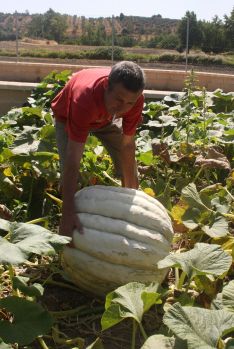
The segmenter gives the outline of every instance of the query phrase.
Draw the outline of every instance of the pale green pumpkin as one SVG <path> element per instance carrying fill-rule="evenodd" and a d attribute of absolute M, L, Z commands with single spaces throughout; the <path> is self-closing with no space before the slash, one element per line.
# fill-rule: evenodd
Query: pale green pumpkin
<path fill-rule="evenodd" d="M 106 186 L 92 186 L 83 189 L 76 193 L 75 198 L 77 212 L 84 229 L 83 236 L 74 230 L 73 236 L 75 248 L 66 247 L 63 256 L 63 266 L 72 281 L 81 288 L 98 295 L 103 296 L 108 292 L 122 285 L 132 281 L 147 282 L 162 282 L 167 271 L 157 269 L 157 262 L 169 254 L 173 233 L 171 222 L 166 210 L 157 200 L 138 190 Z"/>

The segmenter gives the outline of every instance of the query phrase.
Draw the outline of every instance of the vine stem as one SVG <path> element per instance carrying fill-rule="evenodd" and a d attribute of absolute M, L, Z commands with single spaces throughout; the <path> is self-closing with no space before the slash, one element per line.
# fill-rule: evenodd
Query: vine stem
<path fill-rule="evenodd" d="M 15 274 L 13 266 L 10 264 L 8 266 L 8 271 L 11 283 L 13 286 L 13 278 Z M 16 290 L 14 289 L 13 288 L 12 293 L 13 295 L 19 297 L 20 295 L 19 291 L 18 290 L 17 288 Z"/>
<path fill-rule="evenodd" d="M 224 187 L 225 191 L 226 191 L 233 201 L 234 201 L 234 196 L 230 193 L 228 189 Z"/>
<path fill-rule="evenodd" d="M 56 326 L 54 327 L 52 327 L 52 337 L 55 343 L 56 343 L 60 345 L 67 345 L 67 346 L 76 344 L 79 348 L 83 348 L 84 346 L 84 339 L 80 337 L 70 338 L 70 339 L 65 337 L 67 336 L 62 332 L 60 331 L 59 330 Z"/>
<path fill-rule="evenodd" d="M 37 339 L 42 349 L 49 349 L 49 348 L 45 342 L 42 337 L 37 337 Z"/>
<path fill-rule="evenodd" d="M 147 340 L 148 337 L 141 323 L 139 323 L 140 330 L 145 340 Z"/>
<path fill-rule="evenodd" d="M 178 290 L 181 290 L 184 283 L 185 277 L 186 277 L 186 273 L 183 271 L 180 276 L 179 279 L 178 285 L 177 286 Z"/>
<path fill-rule="evenodd" d="M 48 279 L 44 281 L 43 284 L 43 285 L 48 284 L 49 284 L 61 287 L 70 289 L 75 291 L 79 291 L 80 290 L 76 287 L 65 283 L 52 280 Z"/>
<path fill-rule="evenodd" d="M 8 270 L 11 282 L 13 282 L 14 272 L 14 270 L 11 264 L 8 265 Z"/>
<path fill-rule="evenodd" d="M 193 180 L 194 184 L 198 178 L 203 170 L 203 168 L 201 167 L 196 174 Z"/>
<path fill-rule="evenodd" d="M 188 293 L 189 288 L 191 281 L 191 279 L 189 279 L 185 290 L 185 293 Z"/>
<path fill-rule="evenodd" d="M 65 311 L 60 311 L 50 312 L 51 315 L 57 318 L 61 318 L 74 315 L 74 314 L 78 314 L 80 316 L 88 315 L 93 314 L 98 314 L 103 312 L 104 308 L 101 306 L 93 308 L 90 308 L 86 305 L 81 305 L 83 306 L 76 307 L 76 308 Z"/>
<path fill-rule="evenodd" d="M 228 214 L 223 213 L 222 216 L 234 222 L 234 215 L 232 214 L 230 214 L 226 213 Z"/>
<path fill-rule="evenodd" d="M 61 318 L 73 315 L 78 313 L 85 309 L 87 309 L 87 305 L 83 305 L 76 307 L 76 308 L 64 311 L 50 311 L 50 314 L 55 317 L 58 318 L 62 317 Z"/>
<path fill-rule="evenodd" d="M 28 224 L 35 224 L 39 223 L 44 222 L 46 226 L 46 222 L 48 221 L 48 217 L 40 217 L 42 218 L 38 218 L 25 222 Z"/>
<path fill-rule="evenodd" d="M 179 277 L 180 279 L 179 274 L 179 268 L 177 267 L 175 267 L 175 284 L 177 289 L 178 289 L 179 281 Z"/>

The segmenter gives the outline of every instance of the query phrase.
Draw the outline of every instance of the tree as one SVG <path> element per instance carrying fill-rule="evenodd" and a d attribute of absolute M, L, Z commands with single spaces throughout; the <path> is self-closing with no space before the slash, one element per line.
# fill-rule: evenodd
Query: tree
<path fill-rule="evenodd" d="M 202 32 L 200 26 L 200 22 L 197 21 L 197 19 L 196 15 L 193 11 L 191 12 L 187 11 L 185 15 L 181 20 L 178 27 L 177 32 L 180 42 L 181 47 L 184 49 L 186 48 L 187 27 L 187 22 L 189 19 L 189 47 L 187 48 L 191 49 L 193 47 L 199 47 L 201 46 L 202 36 Z"/>
<path fill-rule="evenodd" d="M 231 13 L 230 17 L 226 16 L 225 17 L 225 26 L 226 36 L 228 43 L 229 48 L 232 49 L 234 48 L 234 7 Z"/>
<path fill-rule="evenodd" d="M 40 14 L 36 15 L 33 15 L 32 19 L 28 26 L 27 34 L 29 37 L 36 38 L 43 38 L 44 36 L 44 15 Z"/>
<path fill-rule="evenodd" d="M 220 19 L 216 15 L 211 22 L 207 22 L 205 21 L 201 22 L 202 35 L 203 35 L 202 41 L 201 48 L 204 52 L 208 52 L 219 53 L 224 51 L 227 44 L 225 36 L 225 30 L 224 25 Z"/>
<path fill-rule="evenodd" d="M 49 9 L 44 15 L 40 14 L 34 15 L 28 27 L 28 36 L 33 37 L 51 39 L 49 40 L 54 40 L 59 42 L 63 39 L 65 32 L 67 28 L 66 16 L 55 12 L 51 9 Z"/>
<path fill-rule="evenodd" d="M 66 16 L 57 13 L 51 9 L 50 9 L 45 13 L 44 18 L 44 23 L 46 30 L 45 34 L 44 34 L 47 39 L 52 39 L 56 41 L 60 42 L 64 36 L 66 29 L 67 29 Z"/>
<path fill-rule="evenodd" d="M 120 21 L 123 21 L 125 17 L 123 13 L 120 13 L 120 17 L 119 15 L 120 19 Z"/>

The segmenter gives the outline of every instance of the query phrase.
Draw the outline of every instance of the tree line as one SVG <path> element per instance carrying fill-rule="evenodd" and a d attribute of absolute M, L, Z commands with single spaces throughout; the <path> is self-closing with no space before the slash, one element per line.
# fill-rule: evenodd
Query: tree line
<path fill-rule="evenodd" d="M 199 49 L 207 53 L 219 53 L 227 51 L 232 51 L 234 48 L 234 7 L 229 16 L 225 15 L 222 21 L 217 15 L 210 21 L 198 20 L 194 12 L 187 11 L 185 15 L 178 23 L 175 30 L 170 30 L 170 23 L 166 25 L 169 27 L 161 32 L 155 30 L 155 34 L 151 34 L 149 40 L 142 27 L 138 36 L 136 35 L 131 27 L 124 26 L 120 35 L 114 32 L 114 45 L 122 47 L 131 47 L 136 46 L 171 49 L 176 49 L 180 52 L 184 51 L 186 47 L 187 28 L 189 28 L 189 34 L 188 49 L 194 48 Z M 32 38 L 54 40 L 58 43 L 103 46 L 110 46 L 112 43 L 112 32 L 107 32 L 103 21 L 86 21 L 83 17 L 81 33 L 77 36 L 75 23 L 76 16 L 73 16 L 73 32 L 68 32 L 68 15 L 64 15 L 49 9 L 46 13 L 32 15 L 31 19 L 24 30 L 24 35 Z M 16 36 L 16 27 L 20 27 L 20 23 L 16 23 L 17 17 L 13 15 L 11 21 L 8 21 L 5 27 L 0 26 L 0 40 L 14 40 Z M 123 23 L 124 19 L 126 24 L 128 17 L 121 13 L 117 20 Z M 0 24 L 4 19 L 7 14 L 0 13 Z M 22 34 L 21 29 L 19 31 L 19 38 Z M 19 19 L 24 15 L 29 14 L 20 14 Z M 151 17 L 161 18 L 161 15 Z"/>

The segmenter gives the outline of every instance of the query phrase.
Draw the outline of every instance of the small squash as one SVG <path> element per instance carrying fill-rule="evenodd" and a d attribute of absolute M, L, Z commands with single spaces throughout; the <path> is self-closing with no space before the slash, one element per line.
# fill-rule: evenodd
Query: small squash
<path fill-rule="evenodd" d="M 157 269 L 157 262 L 169 254 L 173 233 L 172 224 L 166 210 L 160 202 L 141 191 L 133 189 L 96 185 L 85 188 L 76 193 L 75 198 L 76 207 L 84 232 L 83 236 L 75 229 L 73 236 L 75 248 L 66 247 L 63 256 L 63 266 L 71 280 L 82 289 L 97 295 L 104 296 L 108 292 L 122 285 L 132 281 L 146 282 L 162 282 L 167 271 Z"/>

